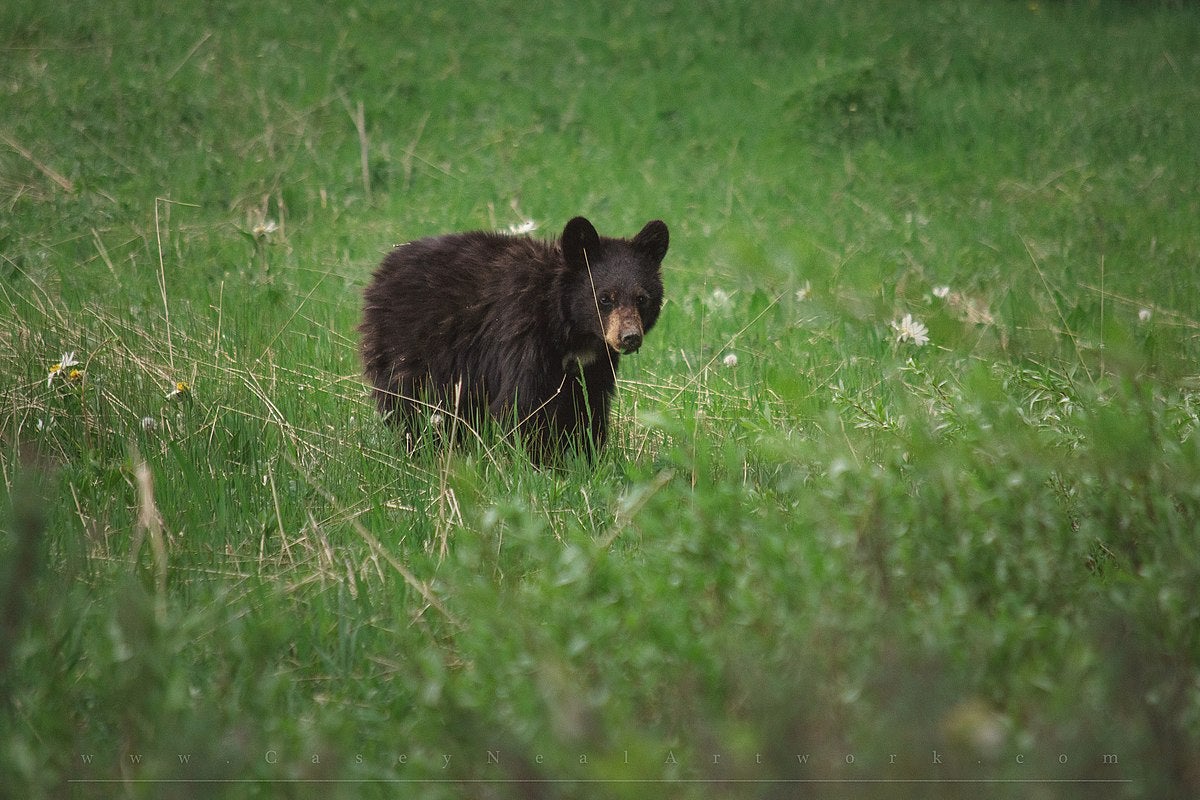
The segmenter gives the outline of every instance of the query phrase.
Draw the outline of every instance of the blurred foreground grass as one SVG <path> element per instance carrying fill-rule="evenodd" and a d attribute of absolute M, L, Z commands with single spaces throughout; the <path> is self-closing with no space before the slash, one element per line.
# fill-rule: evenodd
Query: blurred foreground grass
<path fill-rule="evenodd" d="M 1198 407 L 1200 20 L 1192 6 L 1121 3 L 620 4 L 601 7 L 223 4 L 163 9 L 132 2 L 96 8 L 12 2 L 0 14 L 0 386 L 0 458 L 7 501 L 0 547 L 0 777 L 21 796 L 631 796 L 976 796 L 1051 797 L 1186 797 L 1200 788 L 1200 584 Z M 672 225 L 664 317 L 641 353 L 623 365 L 615 442 L 596 468 L 537 473 L 501 440 L 411 461 L 375 417 L 358 376 L 354 333 L 362 284 L 388 246 L 431 232 L 536 222 L 547 237 L 578 212 L 619 236 L 658 216 Z"/>

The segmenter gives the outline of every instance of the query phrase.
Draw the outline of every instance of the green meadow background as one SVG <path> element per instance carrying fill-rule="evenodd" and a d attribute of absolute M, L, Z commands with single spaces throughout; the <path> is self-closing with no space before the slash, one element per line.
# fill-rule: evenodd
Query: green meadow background
<path fill-rule="evenodd" d="M 796 797 L 1172 798 L 1200 796 L 1200 11 L 1193 3 L 949 1 L 280 3 L 6 2 L 0 15 L 0 794 L 15 797 L 791 798 Z M 598 464 L 538 472 L 497 432 L 458 449 L 410 456 L 376 416 L 359 375 L 356 330 L 363 286 L 387 248 L 427 234 L 532 223 L 550 239 L 577 213 L 621 237 L 660 217 L 671 226 L 663 316 L 639 355 L 623 360 L 612 443 Z"/>

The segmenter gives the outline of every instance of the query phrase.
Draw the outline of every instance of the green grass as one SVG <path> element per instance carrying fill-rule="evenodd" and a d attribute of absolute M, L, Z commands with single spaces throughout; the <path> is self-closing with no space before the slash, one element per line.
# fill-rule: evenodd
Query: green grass
<path fill-rule="evenodd" d="M 634 797 L 817 796 L 1170 797 L 1200 793 L 1200 226 L 1200 14 L 1192 4 L 1093 2 L 898 2 L 527 4 L 49 4 L 14 0 L 0 11 L 0 462 L 6 499 L 0 551 L 0 784 L 25 797 Z M 376 416 L 359 375 L 355 341 L 361 291 L 383 251 L 416 236 L 536 220 L 546 237 L 583 212 L 607 235 L 630 235 L 655 216 L 672 226 L 664 314 L 641 353 L 623 363 L 612 444 L 596 466 L 536 472 L 501 438 L 411 459 Z M 930 343 L 899 342 L 891 323 L 909 313 L 928 326 Z M 47 372 L 68 351 L 80 361 L 76 379 Z"/>

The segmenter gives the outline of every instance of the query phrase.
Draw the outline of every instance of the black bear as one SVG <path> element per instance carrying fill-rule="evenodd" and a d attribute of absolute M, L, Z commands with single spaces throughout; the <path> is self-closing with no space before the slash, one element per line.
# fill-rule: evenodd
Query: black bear
<path fill-rule="evenodd" d="M 649 221 L 633 239 L 602 238 L 588 220 L 578 216 L 567 223 L 559 241 L 547 242 L 500 233 L 474 232 L 426 238 L 396 247 L 386 255 L 366 291 L 361 354 L 380 413 L 407 428 L 412 444 L 419 420 L 446 413 L 473 427 L 489 416 L 518 433 L 535 463 L 555 461 L 574 449 L 592 457 L 606 442 L 609 409 L 620 355 L 636 352 L 658 318 L 663 300 L 661 265 L 669 244 L 668 228 L 662 220 Z"/>

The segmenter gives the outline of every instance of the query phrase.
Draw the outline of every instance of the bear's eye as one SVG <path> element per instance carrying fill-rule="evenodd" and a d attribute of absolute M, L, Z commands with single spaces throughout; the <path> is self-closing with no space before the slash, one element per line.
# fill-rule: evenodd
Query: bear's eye
<path fill-rule="evenodd" d="M 601 308 L 607 310 L 613 306 L 613 301 L 612 296 L 606 293 L 601 295 L 598 299 L 598 303 Z"/>
<path fill-rule="evenodd" d="M 649 301 L 649 297 L 645 294 L 639 294 L 636 299 L 636 302 L 639 308 L 645 308 Z"/>

